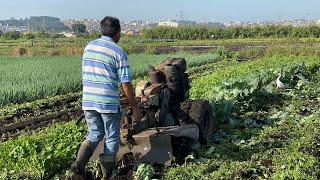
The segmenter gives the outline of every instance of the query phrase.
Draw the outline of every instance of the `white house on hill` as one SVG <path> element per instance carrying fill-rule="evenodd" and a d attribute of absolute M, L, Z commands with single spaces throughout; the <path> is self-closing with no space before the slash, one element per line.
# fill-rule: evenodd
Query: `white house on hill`
<path fill-rule="evenodd" d="M 174 21 L 161 21 L 163 22 L 158 22 L 158 26 L 173 27 L 178 27 L 179 25 L 179 23 Z"/>

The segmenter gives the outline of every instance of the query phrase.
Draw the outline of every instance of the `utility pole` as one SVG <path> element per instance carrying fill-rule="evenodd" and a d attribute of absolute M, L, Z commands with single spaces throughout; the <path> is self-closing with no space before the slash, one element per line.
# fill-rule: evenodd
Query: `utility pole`
<path fill-rule="evenodd" d="M 27 20 L 27 25 L 28 33 L 30 33 L 29 24 L 28 18 Z"/>
<path fill-rule="evenodd" d="M 43 33 L 45 31 L 44 26 L 44 16 L 42 20 L 43 20 Z"/>
<path fill-rule="evenodd" d="M 202 23 L 204 27 L 205 25 L 205 17 L 203 15 L 202 19 Z"/>

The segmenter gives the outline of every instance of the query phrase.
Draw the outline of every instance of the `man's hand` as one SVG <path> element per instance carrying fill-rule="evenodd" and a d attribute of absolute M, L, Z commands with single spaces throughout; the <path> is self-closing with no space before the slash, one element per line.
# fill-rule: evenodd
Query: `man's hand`
<path fill-rule="evenodd" d="M 137 103 L 135 99 L 135 95 L 133 91 L 133 88 L 131 83 L 123 83 L 122 86 L 124 93 L 129 102 L 129 103 L 131 106 L 133 114 L 133 122 L 136 123 L 137 123 L 141 122 L 141 118 L 142 118 L 139 108 L 138 109 Z"/>
<path fill-rule="evenodd" d="M 142 118 L 139 108 L 138 109 L 134 108 L 132 108 L 133 114 L 133 123 L 140 123 Z"/>

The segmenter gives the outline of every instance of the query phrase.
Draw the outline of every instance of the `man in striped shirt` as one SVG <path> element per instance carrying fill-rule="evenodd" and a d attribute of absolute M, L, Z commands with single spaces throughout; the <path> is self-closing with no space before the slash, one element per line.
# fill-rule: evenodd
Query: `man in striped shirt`
<path fill-rule="evenodd" d="M 85 167 L 100 141 L 105 137 L 104 153 L 99 157 L 101 167 L 104 178 L 109 178 L 115 165 L 115 156 L 119 149 L 120 131 L 120 115 L 119 92 L 118 83 L 121 83 L 124 92 L 132 108 L 134 122 L 139 122 L 141 118 L 140 112 L 137 106 L 131 83 L 132 81 L 132 73 L 128 61 L 127 55 L 123 49 L 117 45 L 121 35 L 120 23 L 117 18 L 106 16 L 101 22 L 102 37 L 93 41 L 89 42 L 84 51 L 82 71 L 83 77 L 83 96 L 82 105 L 85 115 L 86 121 L 88 128 L 88 132 L 86 140 L 82 143 L 75 162 L 72 166 L 71 171 L 78 177 L 85 177 Z"/>

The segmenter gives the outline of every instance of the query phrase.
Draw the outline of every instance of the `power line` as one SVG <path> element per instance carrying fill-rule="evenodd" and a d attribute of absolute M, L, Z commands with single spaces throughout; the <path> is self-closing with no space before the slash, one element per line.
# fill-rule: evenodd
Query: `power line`
<path fill-rule="evenodd" d="M 184 14 L 183 10 L 181 10 L 179 15 L 180 19 L 180 21 L 183 21 L 184 19 Z"/>

